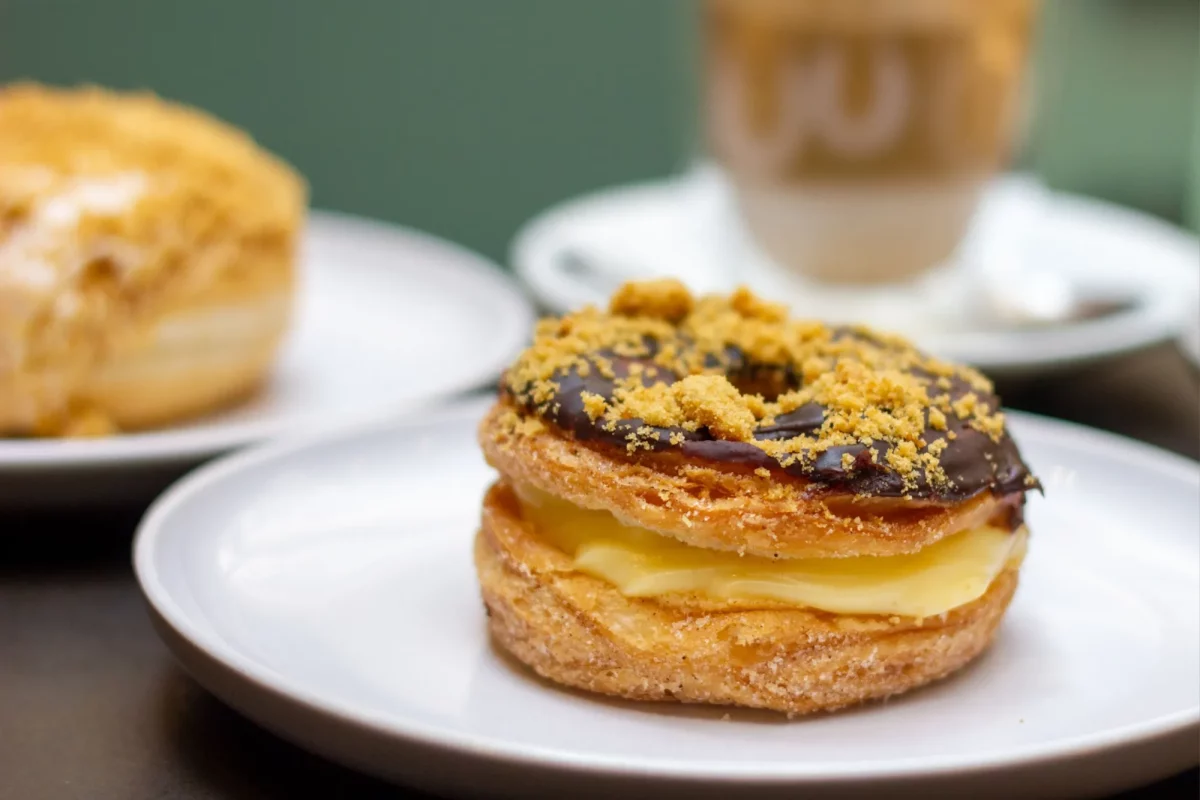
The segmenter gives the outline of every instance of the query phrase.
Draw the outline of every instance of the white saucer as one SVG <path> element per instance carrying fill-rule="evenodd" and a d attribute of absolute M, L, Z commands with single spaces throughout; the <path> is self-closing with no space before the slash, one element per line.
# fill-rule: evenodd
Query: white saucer
<path fill-rule="evenodd" d="M 1033 374 L 1130 351 L 1177 337 L 1185 316 L 1200 303 L 1200 272 L 1195 268 L 1200 245 L 1194 236 L 1148 216 L 1101 201 L 1048 192 L 1031 178 L 1013 175 L 998 179 L 988 188 L 957 262 L 907 286 L 876 289 L 822 287 L 787 276 L 756 251 L 736 222 L 727 186 L 716 169 L 703 165 L 681 177 L 661 182 L 612 188 L 563 203 L 532 219 L 515 238 L 511 253 L 513 268 L 543 305 L 556 313 L 604 300 L 623 279 L 669 275 L 679 277 L 697 291 L 725 291 L 741 283 L 792 306 L 794 313 L 837 321 L 863 322 L 909 335 L 927 349 L 945 357 L 971 363 L 994 374 Z M 1123 310 L 1090 320 L 1014 328 L 979 311 L 988 306 L 976 286 L 985 269 L 994 291 L 1052 292 L 1068 281 L 1081 297 L 1091 301 L 1127 300 Z"/>
<path fill-rule="evenodd" d="M 1108 434 L 1042 418 L 1013 413 L 1012 427 L 1047 492 L 1028 508 L 1033 537 L 1020 589 L 993 649 L 973 667 L 939 685 L 860 710 L 792 721 L 760 712 L 618 702 L 562 690 L 538 680 L 490 647 L 471 559 L 482 491 L 492 477 L 474 442 L 479 403 L 418 421 L 399 422 L 238 454 L 197 471 L 157 501 L 139 528 L 134 565 L 160 634 L 191 674 L 220 698 L 286 738 L 357 768 L 451 796 L 716 798 L 889 796 L 1018 797 L 1095 795 L 1153 781 L 1197 763 L 1200 675 L 1200 465 Z"/>
<path fill-rule="evenodd" d="M 196 422 L 159 431 L 94 439 L 64 440 L 0 440 L 0 507 L 52 505 L 62 507 L 83 502 L 148 500 L 182 470 L 212 455 L 254 442 L 354 418 L 401 411 L 482 386 L 495 378 L 526 342 L 533 322 L 533 308 L 513 280 L 479 255 L 426 234 L 380 222 L 325 212 L 314 212 L 307 229 L 295 326 L 267 387 L 248 404 Z"/>

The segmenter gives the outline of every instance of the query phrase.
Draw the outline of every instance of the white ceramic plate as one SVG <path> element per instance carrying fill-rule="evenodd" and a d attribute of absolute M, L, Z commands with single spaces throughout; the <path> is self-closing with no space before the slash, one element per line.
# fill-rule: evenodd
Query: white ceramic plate
<path fill-rule="evenodd" d="M 81 502 L 147 500 L 183 470 L 205 458 L 247 444 L 353 418 L 400 412 L 482 386 L 496 377 L 526 342 L 533 322 L 533 308 L 513 281 L 487 260 L 460 247 L 419 232 L 383 223 L 327 212 L 315 212 L 306 233 L 295 325 L 267 387 L 250 403 L 196 422 L 153 432 L 86 440 L 0 440 L 0 505 L 68 505 Z"/>
<path fill-rule="evenodd" d="M 1050 192 L 1025 175 L 997 179 L 986 192 L 957 262 L 907 287 L 870 290 L 829 288 L 795 282 L 757 252 L 737 223 L 727 187 L 716 170 L 703 166 L 670 181 L 608 189 L 552 207 L 528 223 L 515 238 L 510 256 L 514 269 L 543 305 L 557 313 L 589 303 L 601 303 L 622 280 L 667 275 L 678 277 L 698 291 L 726 291 L 741 282 L 791 306 L 795 313 L 838 321 L 863 322 L 907 334 L 929 350 L 950 359 L 971 363 L 995 375 L 1030 375 L 1116 355 L 1175 338 L 1200 301 L 1199 244 L 1194 236 L 1146 215 L 1092 199 Z M 1065 283 L 1082 299 L 1094 302 L 1126 301 L 1123 310 L 1094 319 L 1016 327 L 983 313 L 998 301 L 1042 303 Z M 1007 299 L 987 296 L 999 290 Z"/>
<path fill-rule="evenodd" d="M 620 702 L 569 692 L 537 680 L 490 647 L 470 556 L 482 492 L 492 478 L 474 443 L 479 404 L 424 419 L 345 431 L 336 436 L 245 452 L 201 469 L 158 500 L 140 527 L 135 546 L 135 568 L 162 637 L 193 676 L 224 700 L 291 741 L 361 769 L 452 796 L 717 798 L 862 796 L 1057 797 L 1092 795 L 1152 781 L 1196 763 L 1200 708 L 1200 467 L 1194 462 L 1097 431 L 1014 413 L 1012 427 L 1047 492 L 1028 508 L 1033 537 L 1020 589 L 994 646 L 977 664 L 945 682 L 891 701 L 843 713 L 791 721 L 761 712 Z"/>

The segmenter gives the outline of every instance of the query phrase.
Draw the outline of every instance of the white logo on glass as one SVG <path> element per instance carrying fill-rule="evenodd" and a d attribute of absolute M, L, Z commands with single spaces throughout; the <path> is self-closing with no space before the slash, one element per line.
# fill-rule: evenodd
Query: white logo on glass
<path fill-rule="evenodd" d="M 731 59 L 719 59 L 713 72 L 711 91 L 713 132 L 718 144 L 748 170 L 766 174 L 784 171 L 793 157 L 812 139 L 820 140 L 830 151 L 849 158 L 864 159 L 881 154 L 894 145 L 903 134 L 910 112 L 912 91 L 909 66 L 894 44 L 878 43 L 870 54 L 871 105 L 862 111 L 850 114 L 842 102 L 846 82 L 847 60 L 845 51 L 833 44 L 822 45 L 805 63 L 795 58 L 788 61 L 778 78 L 778 113 L 772 130 L 760 132 L 750 130 L 744 108 L 745 99 L 740 71 Z"/>

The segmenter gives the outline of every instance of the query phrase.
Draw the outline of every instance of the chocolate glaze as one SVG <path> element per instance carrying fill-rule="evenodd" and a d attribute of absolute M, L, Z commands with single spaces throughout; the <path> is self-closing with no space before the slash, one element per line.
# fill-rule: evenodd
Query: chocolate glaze
<path fill-rule="evenodd" d="M 798 462 L 785 467 L 752 443 L 717 439 L 705 427 L 692 432 L 678 427 L 647 426 L 641 419 L 622 419 L 609 431 L 600 420 L 593 421 L 585 411 L 582 396 L 585 391 L 612 400 L 615 382 L 591 368 L 585 377 L 573 369 L 554 377 L 559 387 L 552 401 L 543 408 L 542 416 L 579 440 L 625 448 L 631 435 L 640 430 L 637 439 L 653 451 L 678 450 L 683 456 L 717 463 L 780 471 L 836 490 L 871 496 L 890 497 L 903 496 L 961 501 L 988 489 L 1001 497 L 1037 487 L 1006 429 L 998 443 L 954 415 L 947 415 L 947 428 L 957 436 L 948 442 L 939 459 L 952 485 L 932 485 L 922 470 L 912 485 L 885 462 L 890 443 L 854 444 L 832 447 L 805 463 Z M 813 434 L 822 426 L 824 407 L 811 403 L 776 418 L 774 425 L 759 427 L 754 436 L 759 440 L 787 439 L 802 434 Z M 792 371 L 773 369 L 768 376 L 762 367 L 746 364 L 740 353 L 730 351 L 728 375 L 743 390 L 772 383 L 779 391 L 800 386 Z M 599 354 L 610 361 L 616 378 L 628 376 L 632 364 L 653 365 L 652 355 L 644 358 L 621 357 L 608 352 Z M 981 394 L 962 378 L 952 377 L 948 394 L 955 400 L 972 391 L 993 408 L 999 408 L 998 397 Z M 928 443 L 947 438 L 947 431 L 935 431 L 927 425 L 923 436 Z M 532 413 L 540 410 L 510 391 L 510 395 Z M 842 464 L 845 453 L 854 457 L 848 467 Z"/>

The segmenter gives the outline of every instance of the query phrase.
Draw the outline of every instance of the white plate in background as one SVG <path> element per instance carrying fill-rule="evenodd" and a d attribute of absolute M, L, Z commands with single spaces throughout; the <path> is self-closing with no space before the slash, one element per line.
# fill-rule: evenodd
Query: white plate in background
<path fill-rule="evenodd" d="M 461 247 L 420 232 L 376 221 L 319 211 L 312 213 L 304 238 L 295 324 L 265 389 L 247 403 L 200 420 L 159 430 L 93 439 L 0 439 L 0 508 L 22 506 L 67 508 L 82 503 L 147 501 L 180 472 L 213 455 L 259 441 L 360 417 L 402 413 L 483 386 L 495 379 L 528 339 L 534 318 L 532 306 L 515 282 L 489 261 Z"/>
<path fill-rule="evenodd" d="M 494 476 L 481 459 L 474 435 L 483 404 L 444 413 L 241 453 L 201 469 L 155 502 L 135 541 L 135 567 L 158 631 L 188 671 L 220 698 L 289 740 L 357 768 L 448 796 L 624 798 L 964 797 L 983 798 L 1093 796 L 1151 782 L 1196 764 L 1200 711 L 1200 464 L 1080 426 L 1013 412 L 1010 425 L 1047 495 L 1030 497 L 1031 543 L 1017 595 L 991 650 L 964 672 L 926 689 L 847 712 L 798 719 L 726 708 L 612 701 L 543 683 L 490 646 L 471 557 L 482 492 Z"/>
<path fill-rule="evenodd" d="M 681 279 L 698 292 L 727 291 L 740 282 L 792 306 L 794 313 L 838 321 L 862 322 L 908 334 L 932 353 L 972 364 L 995 375 L 1031 375 L 1113 356 L 1175 338 L 1200 301 L 1200 244 L 1194 236 L 1152 217 L 1102 201 L 1047 191 L 1031 178 L 1017 175 L 998 178 L 988 188 L 956 262 L 907 287 L 878 289 L 820 287 L 790 279 L 748 244 L 734 213 L 727 186 L 716 169 L 704 165 L 676 179 L 603 190 L 556 205 L 524 225 L 510 249 L 513 268 L 541 303 L 556 314 L 589 303 L 601 304 L 622 280 L 670 275 Z M 1011 292 L 997 261 L 1018 259 L 1012 284 L 1035 291 L 1047 290 L 1044 275 L 1062 276 L 1084 299 L 1099 301 L 1122 299 L 1129 303 L 1121 311 L 1093 319 L 1025 327 L 1008 326 L 978 311 L 981 301 L 972 278 L 985 262 L 996 284 Z"/>

